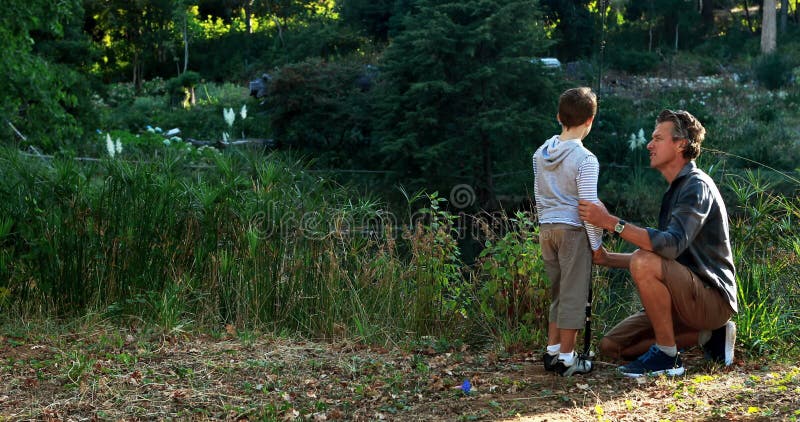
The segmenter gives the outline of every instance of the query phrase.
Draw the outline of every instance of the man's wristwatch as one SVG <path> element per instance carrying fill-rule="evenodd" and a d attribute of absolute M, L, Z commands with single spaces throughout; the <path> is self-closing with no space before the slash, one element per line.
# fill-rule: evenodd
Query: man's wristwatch
<path fill-rule="evenodd" d="M 620 235 L 624 229 L 627 221 L 620 219 L 616 225 L 614 227 L 614 232 L 618 235 Z"/>

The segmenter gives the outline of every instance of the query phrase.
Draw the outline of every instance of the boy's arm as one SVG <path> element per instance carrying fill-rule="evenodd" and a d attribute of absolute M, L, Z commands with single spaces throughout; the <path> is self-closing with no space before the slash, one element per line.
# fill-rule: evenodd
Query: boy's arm
<path fill-rule="evenodd" d="M 576 179 L 578 190 L 579 199 L 594 202 L 598 201 L 597 186 L 599 175 L 599 163 L 595 156 L 589 156 L 581 163 L 578 169 L 578 174 Z M 585 226 L 592 250 L 595 251 L 601 247 L 602 243 L 603 228 L 584 222 Z"/>
<path fill-rule="evenodd" d="M 543 207 L 539 198 L 539 192 L 538 187 L 537 174 L 536 155 L 534 154 L 532 161 L 533 170 L 534 176 L 534 187 L 533 185 L 535 203 L 537 214 L 537 219 L 540 219 L 543 211 Z"/>

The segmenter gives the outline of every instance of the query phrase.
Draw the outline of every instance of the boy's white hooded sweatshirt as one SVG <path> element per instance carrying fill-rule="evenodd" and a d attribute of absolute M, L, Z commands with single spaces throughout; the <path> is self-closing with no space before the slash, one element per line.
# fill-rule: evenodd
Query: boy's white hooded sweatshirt
<path fill-rule="evenodd" d="M 578 199 L 597 201 L 597 184 L 599 173 L 599 163 L 595 155 L 584 147 L 580 139 L 561 140 L 556 134 L 537 149 L 533 157 L 533 165 L 535 181 L 534 194 L 540 223 L 559 223 L 586 228 L 592 249 L 597 250 L 602 242 L 602 229 L 582 222 L 578 214 Z"/>

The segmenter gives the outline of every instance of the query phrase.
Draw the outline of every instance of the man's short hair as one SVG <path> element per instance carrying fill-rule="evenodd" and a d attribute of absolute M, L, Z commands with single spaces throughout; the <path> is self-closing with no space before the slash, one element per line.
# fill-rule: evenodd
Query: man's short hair
<path fill-rule="evenodd" d="M 673 131 L 672 133 L 673 139 L 687 139 L 687 145 L 683 152 L 683 157 L 692 160 L 698 157 L 701 151 L 700 147 L 704 139 L 706 131 L 698 119 L 688 112 L 684 110 L 672 110 L 666 109 L 659 114 L 656 120 L 656 124 L 667 122 L 673 122 Z"/>
<path fill-rule="evenodd" d="M 588 86 L 569 89 L 562 93 L 559 99 L 558 113 L 561 124 L 566 128 L 576 127 L 584 123 L 596 114 L 597 110 L 597 96 Z"/>

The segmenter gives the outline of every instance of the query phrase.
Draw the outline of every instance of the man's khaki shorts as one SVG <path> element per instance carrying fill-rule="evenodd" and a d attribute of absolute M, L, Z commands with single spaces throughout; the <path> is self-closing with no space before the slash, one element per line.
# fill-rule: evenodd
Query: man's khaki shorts
<path fill-rule="evenodd" d="M 692 272 L 686 267 L 674 260 L 662 259 L 662 269 L 665 280 L 665 284 L 670 293 L 672 301 L 674 331 L 676 336 L 682 333 L 716 329 L 725 324 L 734 313 L 721 292 L 717 289 L 702 282 L 697 275 Z M 623 348 L 648 339 L 654 339 L 655 335 L 650 321 L 645 311 L 640 311 L 623 320 L 609 331 L 604 337 Z"/>

